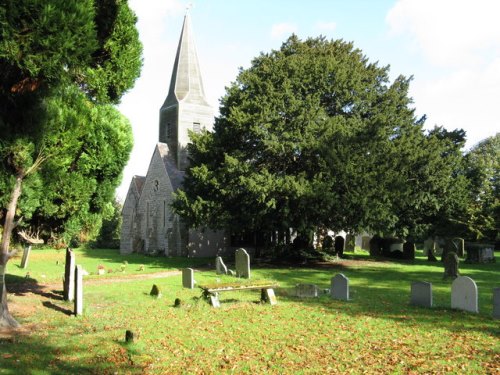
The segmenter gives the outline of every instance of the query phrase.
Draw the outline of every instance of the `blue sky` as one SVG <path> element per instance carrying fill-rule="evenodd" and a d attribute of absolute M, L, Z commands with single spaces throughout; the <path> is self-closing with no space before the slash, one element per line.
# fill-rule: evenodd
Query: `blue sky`
<path fill-rule="evenodd" d="M 352 42 L 373 62 L 378 61 L 380 65 L 389 65 L 392 79 L 401 74 L 414 77 L 410 90 L 417 116 L 427 115 L 427 127 L 442 125 L 449 129 L 462 128 L 466 130 L 469 148 L 479 141 L 500 131 L 500 21 L 500 0 L 245 0 L 200 0 L 192 2 L 191 19 L 207 97 L 217 113 L 219 98 L 224 95 L 226 86 L 235 79 L 239 67 L 248 67 L 253 57 L 276 48 L 293 32 L 303 39 L 323 35 L 330 39 L 341 39 Z M 135 86 L 123 99 L 119 108 L 132 122 L 135 145 L 117 195 L 123 200 L 133 175 L 145 175 L 158 135 L 158 112 L 167 94 L 173 62 L 184 15 L 189 1 L 169 0 L 128 0 L 138 17 L 138 28 L 144 47 L 144 65 L 142 73 Z"/>

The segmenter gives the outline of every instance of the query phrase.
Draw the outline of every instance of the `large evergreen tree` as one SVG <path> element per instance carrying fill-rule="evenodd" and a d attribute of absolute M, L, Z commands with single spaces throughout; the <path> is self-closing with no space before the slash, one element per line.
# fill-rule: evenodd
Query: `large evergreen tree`
<path fill-rule="evenodd" d="M 71 208 L 66 204 L 69 200 L 76 207 L 85 203 L 82 212 L 102 209 L 111 189 L 117 182 L 123 163 L 110 163 L 111 153 L 120 150 L 122 157 L 130 151 L 130 130 L 113 108 L 104 105 L 117 103 L 125 91 L 131 88 L 140 71 L 142 50 L 135 25 L 136 18 L 125 0 L 0 0 L 0 132 L 2 136 L 0 144 L 0 180 L 3 230 L 0 250 L 0 325 L 18 325 L 8 312 L 4 279 L 5 267 L 12 254 L 9 248 L 12 232 L 18 219 L 32 214 L 44 199 L 43 214 L 51 215 L 49 202 L 62 206 L 53 211 L 64 211 L 71 217 Z M 93 191 L 84 193 L 72 200 L 67 195 L 82 193 L 86 181 L 93 186 Z M 18 203 L 23 191 L 25 185 L 24 213 L 19 210 Z M 47 184 L 47 188 L 62 189 L 41 195 L 36 193 Z M 107 146 L 108 141 L 118 142 Z M 59 106 L 53 107 L 58 100 Z"/>
<path fill-rule="evenodd" d="M 183 191 L 178 192 L 174 207 L 189 225 L 226 229 L 233 232 L 252 231 L 282 231 L 293 228 L 306 239 L 318 227 L 357 232 L 363 230 L 388 234 L 407 235 L 428 225 L 432 216 L 448 203 L 446 192 L 453 184 L 452 173 L 456 159 L 441 157 L 446 148 L 440 139 L 423 131 L 423 119 L 416 119 L 408 93 L 410 79 L 400 76 L 390 83 L 387 68 L 371 62 L 353 45 L 340 40 L 330 41 L 320 37 L 303 41 L 292 35 L 278 50 L 262 54 L 253 60 L 250 68 L 242 70 L 221 101 L 220 116 L 216 119 L 214 133 L 193 134 L 190 149 L 191 165 L 187 172 Z"/>

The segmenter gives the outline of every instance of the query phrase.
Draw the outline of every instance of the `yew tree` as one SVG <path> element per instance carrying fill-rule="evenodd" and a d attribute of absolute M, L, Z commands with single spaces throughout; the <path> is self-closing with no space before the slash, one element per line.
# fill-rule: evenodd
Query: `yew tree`
<path fill-rule="evenodd" d="M 446 193 L 453 184 L 454 158 L 442 158 L 441 140 L 423 131 L 424 118 L 416 118 L 408 92 L 411 78 L 400 76 L 391 82 L 388 67 L 373 63 L 351 43 L 319 37 L 303 41 L 292 35 L 280 48 L 256 57 L 248 69 L 242 70 L 221 101 L 220 114 L 215 120 L 214 133 L 193 134 L 189 152 L 191 164 L 187 171 L 183 190 L 179 191 L 173 206 L 190 227 L 205 226 L 237 232 L 287 232 L 290 227 L 304 238 L 310 239 L 310 234 L 318 228 L 358 232 L 365 230 L 375 233 L 406 235 L 425 225 L 448 203 Z"/>
<path fill-rule="evenodd" d="M 46 172 L 51 170 L 49 162 L 58 159 L 69 164 L 69 172 L 73 166 L 71 158 L 76 162 L 74 151 L 78 151 L 78 137 L 100 131 L 93 126 L 104 121 L 106 111 L 112 117 L 117 117 L 113 110 L 98 107 L 118 103 L 121 97 L 133 84 L 140 72 L 142 49 L 135 26 L 136 18 L 125 0 L 0 0 L 0 183 L 2 234 L 0 249 L 0 326 L 16 326 L 17 322 L 9 315 L 4 278 L 6 264 L 13 254 L 10 248 L 12 231 L 25 214 L 32 213 L 40 196 L 35 190 L 44 188 L 42 169 L 47 164 Z M 61 99 L 59 120 L 50 117 L 49 102 L 55 97 Z M 28 198 L 24 204 L 31 209 L 23 213 L 18 205 L 26 183 Z M 64 100 L 64 89 L 79 96 L 77 101 Z M 90 110 L 93 114 L 89 117 L 94 121 L 81 121 Z M 88 173 L 92 173 L 92 164 L 88 163 Z"/>

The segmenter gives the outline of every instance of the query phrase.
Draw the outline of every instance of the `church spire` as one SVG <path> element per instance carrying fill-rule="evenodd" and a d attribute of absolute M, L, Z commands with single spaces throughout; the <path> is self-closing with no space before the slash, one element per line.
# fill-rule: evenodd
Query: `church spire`
<path fill-rule="evenodd" d="M 191 26 L 191 21 L 188 7 L 184 20 L 174 63 L 168 94 L 163 105 L 160 110 L 159 139 L 160 143 L 167 143 L 169 151 L 175 159 L 179 170 L 184 170 L 187 166 L 188 161 L 187 154 L 187 145 L 190 141 L 189 136 L 189 130 L 197 132 L 203 129 L 211 130 L 213 123 L 213 111 L 205 96 L 199 64 Z"/>

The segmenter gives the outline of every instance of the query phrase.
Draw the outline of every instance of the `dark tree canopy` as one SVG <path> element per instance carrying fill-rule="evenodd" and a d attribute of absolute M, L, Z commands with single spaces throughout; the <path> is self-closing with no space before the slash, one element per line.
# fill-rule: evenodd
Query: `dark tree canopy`
<path fill-rule="evenodd" d="M 350 43 L 339 40 L 330 41 L 321 37 L 302 41 L 293 35 L 277 50 L 262 54 L 253 60 L 250 68 L 242 70 L 221 101 L 220 116 L 216 119 L 214 133 L 193 134 L 189 151 L 191 159 L 183 190 L 178 193 L 174 207 L 189 225 L 228 229 L 232 231 L 278 231 L 292 228 L 303 234 L 319 227 L 357 232 L 363 230 L 379 233 L 406 235 L 428 227 L 434 216 L 448 204 L 446 194 L 453 184 L 452 175 L 456 161 L 454 157 L 442 157 L 449 147 L 447 142 L 434 135 L 425 133 L 422 128 L 424 119 L 416 119 L 408 93 L 410 79 L 401 76 L 391 83 L 388 76 L 388 68 L 371 62 Z"/>

